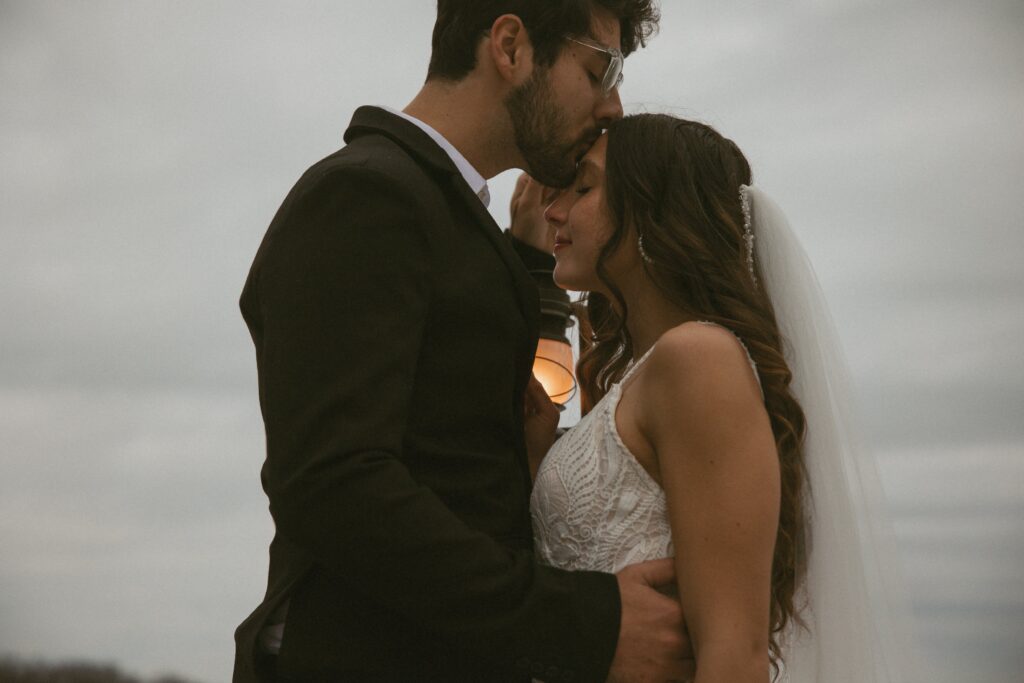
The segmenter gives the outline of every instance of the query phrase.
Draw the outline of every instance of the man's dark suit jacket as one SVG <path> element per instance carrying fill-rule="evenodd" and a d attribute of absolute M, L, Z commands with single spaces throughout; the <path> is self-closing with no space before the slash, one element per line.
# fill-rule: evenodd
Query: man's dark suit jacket
<path fill-rule="evenodd" d="M 621 607 L 615 578 L 608 574 L 560 571 L 535 564 L 528 504 L 530 486 L 523 436 L 523 397 L 537 340 L 538 292 L 518 256 L 444 151 L 415 125 L 377 108 L 359 108 L 345 136 L 347 147 L 309 168 L 286 198 L 261 243 L 242 295 L 241 308 L 255 344 L 268 453 L 261 475 L 276 527 L 265 600 L 236 631 L 235 682 L 268 680 L 256 636 L 275 608 L 290 601 L 277 669 L 279 679 L 303 681 L 520 681 L 535 676 L 549 682 L 604 680 L 616 645 Z"/>

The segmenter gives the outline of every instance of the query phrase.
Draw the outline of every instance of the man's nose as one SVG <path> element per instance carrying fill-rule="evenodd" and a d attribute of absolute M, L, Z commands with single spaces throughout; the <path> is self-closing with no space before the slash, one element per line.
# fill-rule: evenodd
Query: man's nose
<path fill-rule="evenodd" d="M 599 102 L 595 110 L 595 118 L 602 123 L 602 127 L 606 127 L 611 122 L 622 118 L 624 113 L 618 87 L 615 87 L 608 95 Z"/>

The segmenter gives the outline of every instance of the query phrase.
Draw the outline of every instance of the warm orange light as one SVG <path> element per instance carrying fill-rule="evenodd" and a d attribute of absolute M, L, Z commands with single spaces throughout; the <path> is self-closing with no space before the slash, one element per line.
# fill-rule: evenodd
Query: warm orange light
<path fill-rule="evenodd" d="M 558 341 L 542 338 L 539 341 L 533 369 L 534 374 L 544 387 L 547 394 L 554 403 L 563 405 L 573 398 L 576 388 L 576 383 L 573 371 L 573 351 L 571 345 L 565 341 Z"/>

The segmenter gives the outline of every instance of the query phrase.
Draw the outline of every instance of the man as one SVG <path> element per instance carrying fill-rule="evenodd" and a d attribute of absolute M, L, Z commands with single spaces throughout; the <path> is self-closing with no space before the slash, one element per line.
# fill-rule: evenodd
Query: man
<path fill-rule="evenodd" d="M 650 586 L 672 581 L 671 561 L 637 566 L 618 575 L 557 571 L 534 563 L 528 503 L 530 484 L 523 438 L 523 399 L 537 339 L 537 291 L 515 250 L 489 217 L 486 179 L 512 167 L 524 168 L 546 185 L 568 185 L 577 160 L 622 108 L 616 90 L 622 59 L 649 35 L 657 18 L 648 0 L 440 0 L 427 83 L 402 114 L 365 106 L 357 111 L 345 136 L 347 147 L 308 169 L 281 206 L 256 256 L 240 304 L 255 343 L 268 452 L 262 475 L 276 527 L 266 599 L 236 631 L 235 681 L 517 681 L 670 680 L 684 677 L 682 623 L 678 606 Z"/>

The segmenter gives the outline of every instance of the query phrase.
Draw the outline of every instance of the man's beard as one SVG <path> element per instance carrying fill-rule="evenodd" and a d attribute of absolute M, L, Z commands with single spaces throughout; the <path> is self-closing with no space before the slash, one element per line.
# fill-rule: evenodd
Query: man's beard
<path fill-rule="evenodd" d="M 582 155 L 587 150 L 581 148 L 586 136 L 574 141 L 566 140 L 568 126 L 562 113 L 557 109 L 547 76 L 548 69 L 537 68 L 527 82 L 510 92 L 504 103 L 511 119 L 516 145 L 526 163 L 528 173 L 541 184 L 558 188 L 564 188 L 571 184 L 575 176 L 577 159 L 576 154 Z M 593 137 L 600 133 L 595 131 Z"/>

